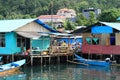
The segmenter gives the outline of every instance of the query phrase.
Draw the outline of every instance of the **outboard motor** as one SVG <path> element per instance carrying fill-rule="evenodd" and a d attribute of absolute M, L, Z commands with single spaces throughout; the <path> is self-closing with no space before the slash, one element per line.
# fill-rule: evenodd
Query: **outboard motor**
<path fill-rule="evenodd" d="M 110 58 L 106 58 L 105 60 L 106 62 L 110 62 Z"/>

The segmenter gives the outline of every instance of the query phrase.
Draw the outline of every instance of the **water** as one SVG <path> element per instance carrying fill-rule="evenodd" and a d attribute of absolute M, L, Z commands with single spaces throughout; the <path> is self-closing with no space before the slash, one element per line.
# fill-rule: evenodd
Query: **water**
<path fill-rule="evenodd" d="M 72 64 L 55 64 L 53 65 L 44 65 L 42 66 L 38 65 L 33 67 L 27 66 L 23 66 L 20 71 L 19 73 L 11 74 L 13 75 L 8 75 L 0 77 L 0 80 L 120 80 L 120 67 L 115 67 L 115 66 L 110 68 L 98 67 L 93 67 L 83 66 Z"/>

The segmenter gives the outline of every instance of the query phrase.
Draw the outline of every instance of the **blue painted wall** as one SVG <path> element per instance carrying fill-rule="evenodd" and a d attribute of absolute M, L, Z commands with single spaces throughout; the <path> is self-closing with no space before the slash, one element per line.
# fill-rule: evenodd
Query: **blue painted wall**
<path fill-rule="evenodd" d="M 97 34 L 102 33 L 113 33 L 113 31 L 112 27 L 106 26 L 96 26 L 92 27 L 92 28 L 91 32 L 96 34 L 99 33 Z"/>
<path fill-rule="evenodd" d="M 5 33 L 5 45 L 7 46 L 3 47 L 0 47 L 0 54 L 13 54 L 17 52 L 20 52 L 20 48 L 16 46 L 18 45 L 17 44 L 16 33 L 14 32 L 8 32 L 10 33 Z"/>
<path fill-rule="evenodd" d="M 40 47 L 38 48 L 42 51 L 43 50 L 47 50 L 50 45 L 50 37 L 48 36 L 43 36 L 41 37 L 37 40 L 32 40 L 32 46 L 33 48 Z"/>

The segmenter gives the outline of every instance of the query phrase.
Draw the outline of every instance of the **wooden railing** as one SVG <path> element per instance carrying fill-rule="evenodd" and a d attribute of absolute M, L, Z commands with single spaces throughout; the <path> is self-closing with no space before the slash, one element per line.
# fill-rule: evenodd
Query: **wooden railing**
<path fill-rule="evenodd" d="M 53 53 L 68 53 L 72 51 L 73 51 L 72 47 L 70 46 L 51 46 L 51 48 L 50 52 Z"/>

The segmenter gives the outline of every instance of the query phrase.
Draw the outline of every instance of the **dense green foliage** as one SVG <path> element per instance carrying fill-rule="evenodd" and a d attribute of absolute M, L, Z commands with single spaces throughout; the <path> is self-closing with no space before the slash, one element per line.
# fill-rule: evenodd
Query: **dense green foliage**
<path fill-rule="evenodd" d="M 64 24 L 65 25 L 63 25 L 66 30 L 74 30 L 75 28 L 75 24 L 72 22 L 68 20 L 66 20 Z"/>
<path fill-rule="evenodd" d="M 120 9 L 110 9 L 108 10 L 107 10 L 103 12 L 101 12 L 103 13 L 99 15 L 98 19 L 101 21 L 112 22 L 116 22 L 118 20 L 116 20 L 119 16 L 120 18 Z"/>
<path fill-rule="evenodd" d="M 83 10 L 81 9 L 85 9 L 91 7 L 95 8 L 99 8 L 103 11 L 104 11 L 111 8 L 119 8 L 120 6 L 120 0 L 0 0 L 0 15 L 7 19 L 8 18 L 15 18 L 11 16 L 17 16 L 15 17 L 16 19 L 18 15 L 19 17 L 17 18 L 21 17 L 20 18 L 24 15 L 27 17 L 33 17 L 45 14 L 51 14 L 52 11 L 54 13 L 52 14 L 56 14 L 57 10 L 65 7 L 74 9 L 77 13 L 79 13 Z M 52 7 L 52 10 L 51 9 Z"/>
<path fill-rule="evenodd" d="M 26 18 L 35 18 L 41 15 L 52 14 L 56 14 L 56 13 L 59 9 L 67 7 L 66 8 L 74 9 L 76 11 L 77 15 L 77 20 L 75 24 L 78 25 L 86 25 L 91 24 L 99 20 L 102 21 L 116 21 L 116 18 L 120 16 L 120 9 L 119 11 L 120 5 L 120 0 L 0 0 L 0 19 L 9 19 Z M 82 11 L 82 9 L 87 9 L 92 7 L 93 8 L 98 8 L 102 10 L 102 14 L 98 17 L 98 20 L 97 20 L 93 18 L 94 14 L 92 12 L 91 14 L 91 18 L 88 20 L 83 17 L 81 13 Z"/>

